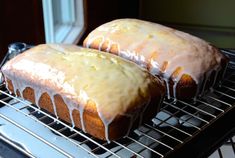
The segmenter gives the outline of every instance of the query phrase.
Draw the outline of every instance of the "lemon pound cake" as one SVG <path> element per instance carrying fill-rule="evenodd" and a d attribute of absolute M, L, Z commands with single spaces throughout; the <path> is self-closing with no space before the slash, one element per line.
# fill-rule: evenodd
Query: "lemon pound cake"
<path fill-rule="evenodd" d="M 143 67 L 147 68 L 153 75 L 159 76 L 164 79 L 167 89 L 167 94 L 168 98 L 172 97 L 182 99 L 190 99 L 203 94 L 205 90 L 211 87 L 219 80 L 217 76 L 222 76 L 224 70 L 228 61 L 228 59 L 216 48 L 205 41 L 189 34 L 158 24 L 135 19 L 119 19 L 107 23 L 100 26 L 91 32 L 84 41 L 84 47 L 97 49 L 115 54 L 137 63 Z"/>
<path fill-rule="evenodd" d="M 147 71 L 141 68 L 136 64 L 114 55 L 93 50 L 70 45 L 65 45 L 46 44 L 39 45 L 26 51 L 7 62 L 2 68 L 6 83 L 7 88 L 13 93 L 35 104 L 39 107 L 48 111 L 61 119 L 99 139 L 110 141 L 124 136 L 128 134 L 131 128 L 135 128 L 142 123 L 140 122 L 149 120 L 156 115 L 164 97 L 165 89 L 164 82 L 159 79 L 154 77 Z"/>

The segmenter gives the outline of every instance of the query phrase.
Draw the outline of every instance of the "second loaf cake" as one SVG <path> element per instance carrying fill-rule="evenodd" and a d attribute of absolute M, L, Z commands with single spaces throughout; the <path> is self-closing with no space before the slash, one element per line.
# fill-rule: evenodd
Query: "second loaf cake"
<path fill-rule="evenodd" d="M 139 67 L 135 64 L 113 55 L 93 50 L 70 45 L 49 45 L 43 44 L 30 49 L 12 59 L 5 64 L 2 69 L 8 89 L 15 94 L 28 100 L 34 103 L 38 106 L 46 110 L 65 121 L 79 128 L 97 138 L 108 141 L 120 138 L 128 134 L 131 128 L 136 127 L 143 121 L 149 120 L 156 115 L 158 111 L 164 96 L 165 90 L 163 82 L 159 79 L 152 76 L 146 71 Z"/>
<path fill-rule="evenodd" d="M 213 86 L 216 83 L 218 75 L 220 80 L 228 60 L 219 50 L 205 41 L 189 34 L 155 23 L 134 19 L 119 19 L 104 24 L 95 29 L 88 35 L 84 41 L 84 46 L 87 47 L 109 52 L 118 55 L 134 62 L 149 70 L 153 75 L 157 75 L 164 79 L 167 89 L 167 94 L 168 98 L 190 99 L 203 94 L 205 90 Z"/>

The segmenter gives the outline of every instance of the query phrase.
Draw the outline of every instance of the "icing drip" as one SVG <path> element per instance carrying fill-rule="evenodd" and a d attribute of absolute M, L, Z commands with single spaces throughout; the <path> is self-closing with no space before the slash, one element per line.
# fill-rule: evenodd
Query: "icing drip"
<path fill-rule="evenodd" d="M 90 48 L 90 46 L 93 43 L 94 40 L 96 40 L 96 39 L 100 39 L 100 38 L 103 39 L 103 36 L 95 37 L 93 39 L 91 39 L 87 42 L 87 44 L 86 44 L 86 48 Z M 102 45 L 100 43 L 98 49 L 100 49 Z M 102 41 L 104 41 L 102 40 Z M 102 42 L 101 42 L 103 44 Z"/>
<path fill-rule="evenodd" d="M 57 119 L 58 119 L 58 116 L 55 103 L 54 98 L 54 94 L 53 93 L 49 93 L 49 95 L 51 99 L 53 107 L 54 113 Z"/>
<path fill-rule="evenodd" d="M 22 98 L 23 98 L 23 91 L 28 87 L 32 87 L 29 85 L 24 83 L 21 79 L 16 79 L 15 76 L 13 80 L 11 80 L 13 88 L 14 88 L 14 93 L 17 97 L 17 89 L 19 93 Z M 35 98 L 35 105 L 39 108 L 40 108 L 37 103 L 37 102 L 36 98 L 37 94 L 34 90 Z M 8 77 L 7 77 L 8 79 L 10 78 Z"/>
<path fill-rule="evenodd" d="M 72 115 L 73 109 L 72 111 L 69 107 L 69 113 L 72 126 L 73 129 L 75 126 L 74 120 Z M 80 119 L 82 118 L 84 117 L 80 117 Z M 83 131 L 85 130 L 83 129 L 82 129 Z M 82 122 L 83 122 L 83 121 L 82 120 Z M 83 127 L 83 126 L 82 125 L 82 127 Z"/>
<path fill-rule="evenodd" d="M 170 92 L 169 83 L 169 79 L 167 78 L 163 78 L 166 84 L 167 94 L 166 93 L 167 99 L 170 99 Z"/>
<path fill-rule="evenodd" d="M 179 79 L 175 79 L 174 82 L 173 89 L 173 93 L 174 101 L 177 101 L 177 85 L 179 81 Z"/>
<path fill-rule="evenodd" d="M 109 120 L 104 117 L 101 112 L 98 111 L 98 114 L 104 125 L 105 129 L 105 138 L 109 144 L 111 142 L 109 138 L 109 128 L 110 122 L 111 124 L 114 118 L 113 116 L 110 120 L 109 118 Z"/>
<path fill-rule="evenodd" d="M 24 97 L 23 96 L 23 91 L 27 86 L 26 85 L 21 83 L 21 80 L 20 82 L 16 82 L 12 81 L 12 85 L 14 89 L 14 93 L 17 97 L 17 89 L 19 92 L 20 96 Z"/>
<path fill-rule="evenodd" d="M 130 131 L 132 128 L 134 123 L 139 116 L 139 127 L 142 123 L 143 117 L 143 115 L 146 109 L 149 105 L 151 101 L 151 98 L 149 98 L 145 104 L 144 102 L 142 106 L 139 106 L 144 108 L 138 110 L 133 114 L 134 113 L 130 114 L 122 114 L 122 115 L 130 118 L 130 121 L 127 132 L 126 132 L 125 136 L 128 136 L 130 132 Z M 108 120 L 103 116 L 101 112 L 98 111 L 99 116 L 103 123 L 105 128 L 105 137 L 108 143 L 110 143 L 109 134 L 109 126 L 115 118 L 116 117 L 112 117 L 112 118 Z"/>
<path fill-rule="evenodd" d="M 11 92 L 9 89 L 9 87 L 6 76 L 4 76 L 6 87 L 9 92 Z"/>
<path fill-rule="evenodd" d="M 39 100 L 40 98 L 43 93 L 42 94 L 41 89 L 34 89 L 35 101 L 36 106 L 40 109 L 39 102 Z"/>
<path fill-rule="evenodd" d="M 170 85 L 169 80 L 170 76 L 168 74 L 164 73 L 159 75 L 163 76 L 163 80 L 165 81 L 167 93 L 166 92 L 167 99 L 170 99 L 171 95 L 170 94 L 170 87 L 169 83 Z"/>
<path fill-rule="evenodd" d="M 103 42 L 104 44 L 104 39 L 102 37 L 102 42 L 100 42 L 98 49 L 99 50 L 103 49 L 102 48 Z"/>
<path fill-rule="evenodd" d="M 85 104 L 77 105 L 71 98 L 67 98 L 63 97 L 63 99 L 68 108 L 71 122 L 73 128 L 74 126 L 75 128 L 75 124 L 74 119 L 72 114 L 74 110 L 77 110 L 78 111 L 80 116 L 81 128 L 83 132 L 86 132 L 84 122 L 83 115 Z"/>
<path fill-rule="evenodd" d="M 110 41 L 107 42 L 109 43 L 107 48 L 106 51 L 109 52 L 113 44 L 116 44 Z"/>
<path fill-rule="evenodd" d="M 82 129 L 85 133 L 86 132 L 84 123 L 83 119 L 84 120 L 83 118 L 84 108 L 81 108 L 79 112 L 80 112 L 80 117 Z"/>
<path fill-rule="evenodd" d="M 74 108 L 69 108 L 69 113 L 71 122 L 73 129 L 75 126 L 75 125 L 72 113 L 73 113 Z M 80 112 L 79 110 L 80 117 L 82 129 L 85 133 L 85 130 L 83 124 L 83 115 L 82 117 Z"/>
<path fill-rule="evenodd" d="M 151 68 L 149 70 L 151 74 L 155 74 L 160 75 L 161 73 L 159 66 L 159 64 L 155 61 L 152 59 L 150 60 Z"/>

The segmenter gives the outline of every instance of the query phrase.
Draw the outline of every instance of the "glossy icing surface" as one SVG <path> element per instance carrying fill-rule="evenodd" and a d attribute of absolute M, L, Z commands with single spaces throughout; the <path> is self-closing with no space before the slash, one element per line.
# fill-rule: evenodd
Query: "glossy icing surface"
<path fill-rule="evenodd" d="M 176 97 L 176 86 L 183 74 L 190 75 L 199 86 L 202 79 L 203 80 L 204 75 L 209 76 L 212 70 L 218 71 L 222 57 L 223 57 L 219 51 L 205 41 L 189 34 L 158 24 L 135 19 L 118 19 L 102 25 L 90 33 L 84 42 L 84 46 L 88 47 L 94 47 L 93 44 L 99 44 L 99 49 L 110 52 L 112 48 L 116 48 L 118 52 L 113 52 L 127 59 L 131 60 L 144 67 L 149 69 L 152 74 L 162 76 L 167 84 L 168 97 L 169 95 L 169 81 L 170 77 L 174 81 L 173 92 L 174 97 Z"/>
<path fill-rule="evenodd" d="M 52 100 L 54 107 L 54 112 L 57 116 L 53 99 L 55 94 L 60 94 L 68 107 L 72 124 L 74 125 L 72 114 L 72 110 L 76 109 L 80 112 L 81 122 L 83 131 L 85 131 L 83 119 L 83 112 L 89 100 L 90 101 L 94 102 L 98 113 L 105 126 L 106 139 L 108 140 L 108 126 L 117 115 L 129 115 L 128 110 L 132 108 L 140 107 L 149 102 L 151 96 L 149 87 L 154 83 L 157 84 L 162 84 L 160 80 L 156 79 L 150 79 L 150 74 L 132 63 L 113 55 L 75 46 L 63 45 L 39 45 L 17 56 L 4 65 L 2 69 L 4 76 L 13 81 L 14 90 L 18 89 L 21 94 L 26 87 L 30 87 L 34 89 L 35 93 L 35 101 L 37 105 L 40 96 L 45 92 L 47 92 Z"/>

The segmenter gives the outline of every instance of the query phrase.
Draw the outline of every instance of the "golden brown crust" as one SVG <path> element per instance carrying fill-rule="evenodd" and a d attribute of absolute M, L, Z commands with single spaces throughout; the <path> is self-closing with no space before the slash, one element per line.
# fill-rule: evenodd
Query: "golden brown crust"
<path fill-rule="evenodd" d="M 53 114 L 54 114 L 53 105 L 53 104 L 50 97 L 47 93 L 43 93 L 39 100 L 40 107 L 44 109 Z M 33 95 L 31 100 L 30 100 L 31 99 L 27 99 L 31 101 L 35 97 Z M 27 96 L 27 92 L 25 95 Z M 35 103 L 34 101 L 33 103 Z"/>
<path fill-rule="evenodd" d="M 192 77 L 186 74 L 183 74 L 176 87 L 177 95 L 176 97 L 180 99 L 189 99 L 193 98 L 196 94 L 197 89 L 197 85 L 195 81 L 192 78 Z M 171 79 L 170 82 L 170 93 L 172 97 L 173 95 L 173 87 L 174 83 Z"/>
<path fill-rule="evenodd" d="M 85 107 L 83 115 L 84 123 L 86 132 L 93 136 L 102 140 L 106 140 L 105 133 L 105 129 L 104 125 L 97 112 L 95 103 L 89 100 Z M 123 115 L 118 115 L 112 122 L 109 126 L 109 139 L 114 140 L 118 139 L 124 136 L 128 132 L 130 123 L 130 118 Z M 160 106 L 156 105 L 156 103 L 161 104 L 165 89 L 163 86 L 159 86 L 159 90 L 156 94 L 152 92 L 152 98 L 150 103 L 144 113 L 143 122 L 148 121 L 156 115 L 159 110 Z M 56 111 L 59 118 L 71 124 L 71 122 L 68 107 L 64 102 L 61 96 L 57 94 L 54 97 L 56 107 Z M 54 112 L 52 102 L 50 97 L 47 93 L 43 93 L 39 100 L 39 106 L 44 109 L 53 114 Z M 34 90 L 28 86 L 23 92 L 23 98 L 35 104 L 35 99 Z M 72 114 L 74 121 L 76 127 L 81 128 L 80 112 L 75 109 Z M 8 89 L 14 94 L 14 88 L 11 80 L 7 79 L 6 81 L 8 85 Z M 134 123 L 133 129 L 134 128 L 138 127 L 140 119 L 139 116 Z M 132 112 L 135 113 L 138 111 L 142 111 L 145 109 L 132 109 Z"/>
<path fill-rule="evenodd" d="M 69 110 L 67 106 L 64 102 L 60 95 L 58 95 L 58 94 L 54 96 L 54 101 L 56 106 L 56 110 L 58 117 L 65 121 L 69 123 L 71 123 L 69 112 Z M 39 105 L 40 107 L 40 104 Z"/>

